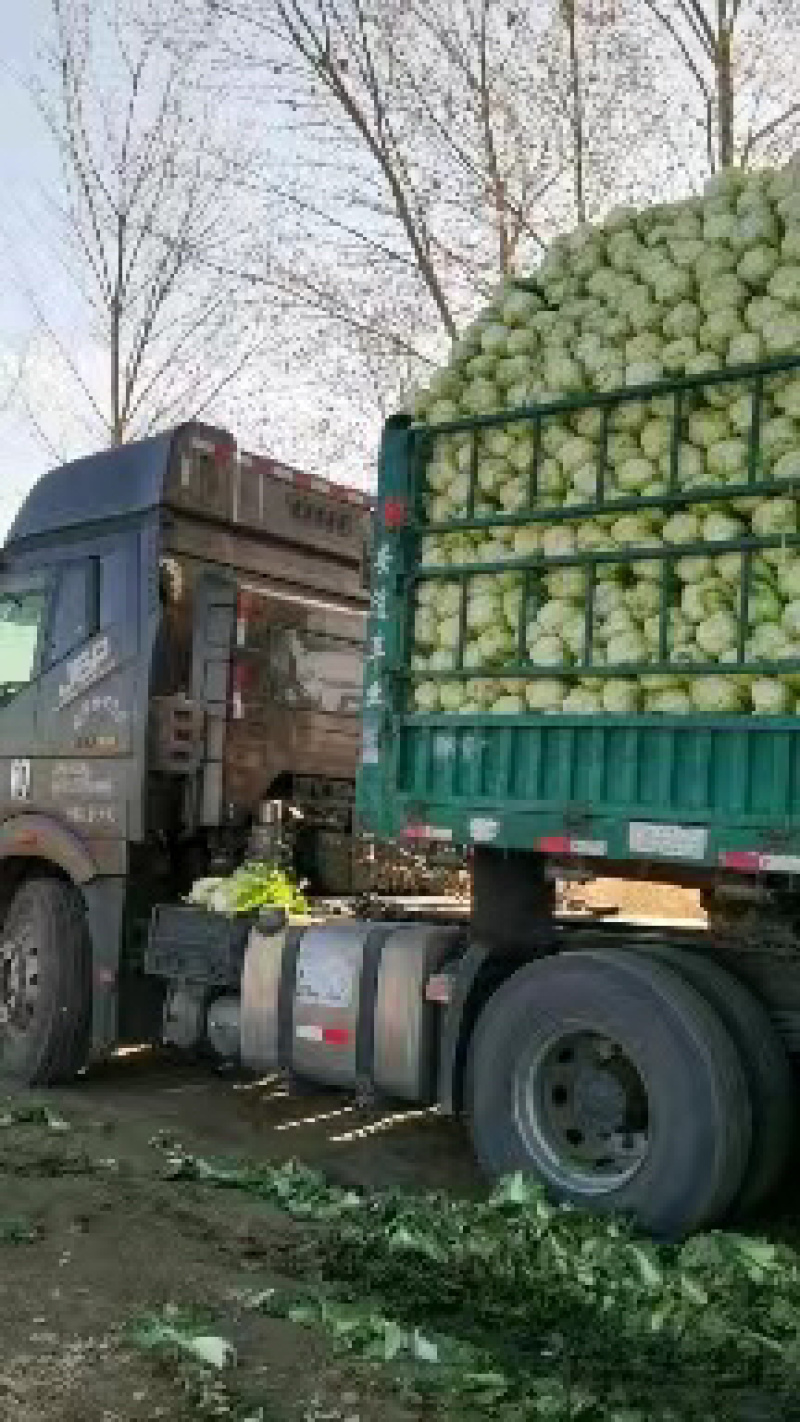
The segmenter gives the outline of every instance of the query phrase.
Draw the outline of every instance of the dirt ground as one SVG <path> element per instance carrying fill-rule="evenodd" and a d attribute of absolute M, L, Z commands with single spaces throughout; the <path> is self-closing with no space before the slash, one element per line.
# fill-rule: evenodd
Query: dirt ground
<path fill-rule="evenodd" d="M 624 917 L 705 921 L 705 916 L 701 908 L 699 892 L 674 886 L 646 882 L 599 878 L 590 884 L 574 886 L 574 895 L 592 909 L 614 908 Z"/>
<path fill-rule="evenodd" d="M 237 1398 L 252 1399 L 252 1410 L 237 1414 L 261 1422 L 402 1422 L 418 1416 L 370 1379 L 349 1374 L 320 1337 L 304 1328 L 254 1314 L 237 1303 L 237 1295 L 295 1278 L 298 1228 L 251 1198 L 165 1178 L 163 1156 L 150 1142 L 164 1132 L 194 1153 L 272 1162 L 300 1158 L 339 1182 L 381 1188 L 481 1190 L 461 1131 L 431 1113 L 363 1111 L 337 1093 L 290 1097 L 278 1081 L 251 1082 L 149 1053 L 121 1057 L 91 1072 L 72 1089 L 35 1098 L 57 1114 L 55 1121 L 5 1124 L 0 1104 L 0 1419 L 4 1422 L 175 1422 L 215 1415 L 185 1390 L 181 1370 L 131 1346 L 126 1335 L 138 1318 L 170 1306 L 226 1320 L 213 1329 L 233 1342 L 239 1357 L 231 1385 Z M 11 1102 L 17 1110 L 29 1100 L 22 1095 Z"/>

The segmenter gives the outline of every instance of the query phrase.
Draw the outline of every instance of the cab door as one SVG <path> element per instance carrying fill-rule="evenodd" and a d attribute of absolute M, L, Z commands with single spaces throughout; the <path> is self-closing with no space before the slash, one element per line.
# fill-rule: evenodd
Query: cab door
<path fill-rule="evenodd" d="M 34 767 L 39 749 L 37 741 L 37 707 L 39 678 L 44 652 L 50 596 L 49 580 L 42 574 L 13 574 L 0 578 L 0 817 L 4 819 L 15 810 L 32 807 L 35 796 Z"/>

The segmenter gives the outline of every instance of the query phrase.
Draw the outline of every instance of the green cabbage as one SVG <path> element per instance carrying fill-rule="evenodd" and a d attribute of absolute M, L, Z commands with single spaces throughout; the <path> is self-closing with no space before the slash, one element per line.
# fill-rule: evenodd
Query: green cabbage
<path fill-rule="evenodd" d="M 535 508 L 539 521 L 422 536 L 420 557 L 427 567 L 523 559 L 528 567 L 523 653 L 520 649 L 521 575 L 512 571 L 474 576 L 468 584 L 464 665 L 477 673 L 472 680 L 434 681 L 434 673 L 453 668 L 460 630 L 462 589 L 458 580 L 417 579 L 412 629 L 413 706 L 420 711 L 456 714 L 648 714 L 726 713 L 793 714 L 800 687 L 799 675 L 762 676 L 749 663 L 800 660 L 800 556 L 787 542 L 800 534 L 795 486 L 800 485 L 800 372 L 769 376 L 762 385 L 756 479 L 789 485 L 784 496 L 766 493 L 722 499 L 724 489 L 750 480 L 753 382 L 703 384 L 703 375 L 800 350 L 800 169 L 792 164 L 778 171 L 722 173 L 698 198 L 645 211 L 617 210 L 602 225 L 555 240 L 535 276 L 535 291 L 508 279 L 410 405 L 415 417 L 432 425 L 563 400 L 567 396 L 657 384 L 665 373 L 700 377 L 682 401 L 680 434 L 673 448 L 673 399 L 655 393 L 596 408 L 555 412 L 542 421 Z M 531 419 L 486 427 L 478 435 L 475 513 L 526 516 L 536 443 Z M 444 523 L 464 518 L 471 481 L 474 436 L 467 432 L 434 437 L 422 500 L 422 518 Z M 752 538 L 773 540 L 775 547 L 751 554 L 744 669 L 739 666 L 742 553 L 714 554 L 714 546 Z M 668 657 L 677 669 L 573 680 L 587 653 L 595 667 L 639 667 L 660 657 L 664 597 Z M 587 568 L 558 563 L 564 557 L 617 551 L 618 557 L 593 566 L 593 646 L 585 648 Z M 634 508 L 637 499 L 658 500 L 668 491 L 709 490 L 705 503 Z M 503 667 L 517 666 L 521 654 L 531 665 L 530 681 L 503 682 Z M 597 499 L 603 460 L 607 509 L 586 512 Z M 725 672 L 690 676 L 693 664 L 719 662 Z M 563 521 L 548 520 L 547 510 L 584 510 Z M 552 668 L 571 669 L 572 680 L 547 674 Z M 638 548 L 663 556 L 630 559 Z"/>

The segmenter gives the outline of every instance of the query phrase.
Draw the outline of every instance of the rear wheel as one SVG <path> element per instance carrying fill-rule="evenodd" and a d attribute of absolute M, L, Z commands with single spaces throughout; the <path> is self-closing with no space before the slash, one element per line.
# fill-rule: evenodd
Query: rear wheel
<path fill-rule="evenodd" d="M 0 1075 L 27 1085 L 47 1085 L 71 1079 L 85 1062 L 89 1047 L 91 998 L 90 946 L 81 899 L 72 885 L 53 878 L 35 878 L 23 883 L 13 898 L 0 932 Z"/>
<path fill-rule="evenodd" d="M 555 1197 L 587 1208 L 624 1213 L 655 1234 L 676 1236 L 720 1218 L 741 1186 L 751 1144 L 751 1107 L 744 1071 L 730 1034 L 702 996 L 665 965 L 611 949 L 568 954 L 532 963 L 513 975 L 490 1000 L 478 1022 L 472 1043 L 468 1101 L 474 1146 L 482 1166 L 495 1177 L 520 1169 L 536 1173 Z"/>
<path fill-rule="evenodd" d="M 696 953 L 670 945 L 647 947 L 647 955 L 671 967 L 704 997 L 725 1025 L 739 1053 L 745 1072 L 753 1110 L 751 1152 L 740 1191 L 733 1203 L 736 1212 L 746 1214 L 765 1202 L 776 1189 L 787 1166 L 792 1147 L 796 1121 L 794 1078 L 789 1058 L 766 1010 L 747 988 L 720 965 Z"/>

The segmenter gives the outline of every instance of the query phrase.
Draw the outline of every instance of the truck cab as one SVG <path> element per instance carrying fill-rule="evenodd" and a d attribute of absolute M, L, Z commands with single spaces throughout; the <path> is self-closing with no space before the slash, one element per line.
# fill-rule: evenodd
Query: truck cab
<path fill-rule="evenodd" d="M 371 508 L 367 496 L 239 451 L 228 432 L 190 423 L 164 434 L 55 468 L 34 487 L 9 531 L 0 568 L 0 1070 L 24 1080 L 45 1082 L 73 1075 L 90 1051 L 151 1032 L 160 1014 L 161 989 L 142 973 L 143 929 L 153 902 L 185 893 L 194 878 L 242 858 L 267 800 L 291 801 L 303 826 L 306 859 L 315 867 L 314 836 L 349 833 L 357 755 Z"/>

